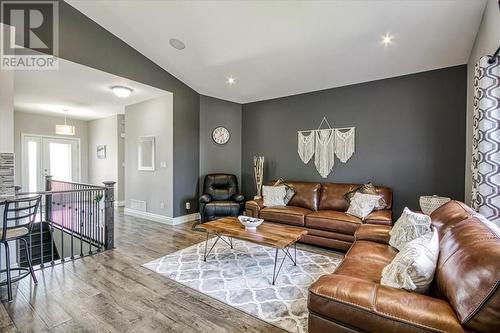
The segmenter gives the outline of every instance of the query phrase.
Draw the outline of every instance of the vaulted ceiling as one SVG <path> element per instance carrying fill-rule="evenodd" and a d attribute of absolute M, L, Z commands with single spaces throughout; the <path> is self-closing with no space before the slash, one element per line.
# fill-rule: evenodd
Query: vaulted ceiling
<path fill-rule="evenodd" d="M 143 0 L 110 1 L 66 0 L 73 6 L 136 49 L 166 70 L 202 94 L 242 103 L 250 102 L 397 76 L 467 63 L 485 6 L 486 0 L 330 1 L 152 1 Z M 168 42 L 173 38 L 183 41 L 186 46 L 183 50 L 174 49 Z M 392 37 L 391 43 L 385 46 L 381 41 L 384 34 Z M 235 84 L 229 85 L 226 79 L 234 76 Z"/>

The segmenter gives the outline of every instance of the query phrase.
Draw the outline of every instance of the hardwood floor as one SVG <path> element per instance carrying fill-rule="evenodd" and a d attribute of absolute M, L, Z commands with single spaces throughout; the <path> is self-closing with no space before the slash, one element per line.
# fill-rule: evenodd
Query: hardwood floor
<path fill-rule="evenodd" d="M 142 267 L 141 265 L 147 262 L 204 240 L 205 234 L 191 230 L 191 224 L 170 226 L 126 216 L 121 209 L 116 215 L 115 228 L 116 232 L 115 249 L 60 265 L 43 269 L 36 272 L 39 282 L 36 286 L 27 278 L 20 281 L 14 288 L 14 300 L 8 303 L 4 302 L 0 308 L 0 332 L 156 332 L 285 332 L 278 328 Z M 7 296 L 6 287 L 1 287 L 0 296 L 5 302 Z M 324 253 L 328 251 L 310 247 L 306 249 Z"/>

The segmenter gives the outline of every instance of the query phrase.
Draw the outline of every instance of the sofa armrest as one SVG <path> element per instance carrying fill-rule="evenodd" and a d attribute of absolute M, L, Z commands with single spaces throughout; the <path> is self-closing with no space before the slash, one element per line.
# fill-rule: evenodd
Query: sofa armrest
<path fill-rule="evenodd" d="M 234 194 L 231 198 L 231 200 L 237 203 L 243 203 L 245 200 L 244 196 L 241 194 Z"/>
<path fill-rule="evenodd" d="M 388 244 L 390 237 L 389 233 L 392 228 L 391 226 L 383 225 L 366 224 L 359 226 L 355 232 L 355 241 L 360 240 L 364 240 L 371 241 L 384 244 Z"/>
<path fill-rule="evenodd" d="M 393 211 L 385 209 L 387 210 L 375 210 L 372 212 L 367 216 L 365 218 L 363 222 L 367 224 L 387 225 L 391 226 L 393 224 L 392 219 L 392 212 Z"/>
<path fill-rule="evenodd" d="M 208 194 L 203 194 L 201 197 L 200 195 L 199 202 L 203 204 L 210 203 L 212 200 L 211 196 Z"/>
<path fill-rule="evenodd" d="M 245 205 L 245 211 L 247 216 L 256 217 L 258 218 L 261 209 L 264 208 L 263 200 L 261 199 L 257 199 L 255 200 L 251 200 L 246 202 Z"/>
<path fill-rule="evenodd" d="M 308 305 L 309 311 L 335 322 L 344 324 L 348 327 L 355 328 L 360 331 L 373 332 L 412 332 L 421 331 L 444 332 L 464 332 L 450 304 L 444 300 L 412 292 L 380 285 L 372 281 L 341 275 L 331 274 L 323 276 L 310 286 L 309 290 Z"/>

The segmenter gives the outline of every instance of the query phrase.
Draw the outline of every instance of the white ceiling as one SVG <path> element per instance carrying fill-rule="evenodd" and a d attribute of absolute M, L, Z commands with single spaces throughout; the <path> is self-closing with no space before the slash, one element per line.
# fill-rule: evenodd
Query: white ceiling
<path fill-rule="evenodd" d="M 335 87 L 467 63 L 487 0 L 325 1 L 156 1 L 147 0 L 111 1 L 65 0 L 72 5 L 200 93 L 236 102 L 243 103 Z M 185 42 L 186 48 L 181 51 L 172 48 L 168 42 L 170 38 L 177 38 Z M 381 36 L 387 33 L 394 36 L 394 44 L 385 48 L 381 43 Z M 230 74 L 236 78 L 236 84 L 230 87 L 225 81 Z"/>
<path fill-rule="evenodd" d="M 116 114 L 123 114 L 125 105 L 132 104 L 163 95 L 168 92 L 159 89 L 65 60 L 59 58 L 59 70 L 49 71 L 16 71 L 14 79 L 15 90 L 14 95 L 14 107 L 16 111 L 36 113 L 51 115 L 63 115 L 62 110 L 67 109 L 69 118 L 88 120 L 106 117 Z M 135 91 L 127 98 L 117 98 L 109 88 L 115 85 L 123 85 L 131 88 Z"/>

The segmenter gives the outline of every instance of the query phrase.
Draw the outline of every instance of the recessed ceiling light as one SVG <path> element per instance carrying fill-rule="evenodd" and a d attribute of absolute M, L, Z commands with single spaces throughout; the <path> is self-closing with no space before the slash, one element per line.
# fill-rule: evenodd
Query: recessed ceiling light
<path fill-rule="evenodd" d="M 393 38 L 393 36 L 387 33 L 387 34 L 382 37 L 382 44 L 384 44 L 384 46 L 388 46 L 388 45 L 392 44 Z"/>
<path fill-rule="evenodd" d="M 169 44 L 174 48 L 178 50 L 182 50 L 186 47 L 185 43 L 178 39 L 173 38 L 169 40 Z"/>
<path fill-rule="evenodd" d="M 123 86 L 112 86 L 111 89 L 116 96 L 122 98 L 126 98 L 130 96 L 130 95 L 133 91 L 133 89 Z"/>
<path fill-rule="evenodd" d="M 226 81 L 226 83 L 230 85 L 234 85 L 236 82 L 236 80 L 232 75 L 228 77 Z"/>

